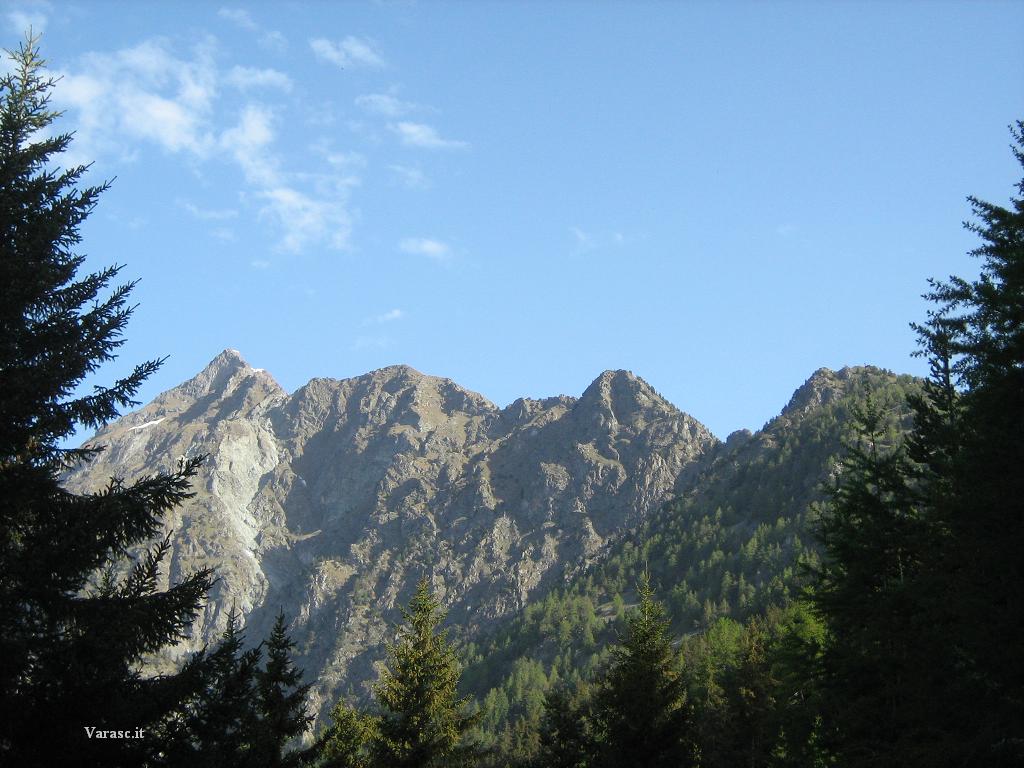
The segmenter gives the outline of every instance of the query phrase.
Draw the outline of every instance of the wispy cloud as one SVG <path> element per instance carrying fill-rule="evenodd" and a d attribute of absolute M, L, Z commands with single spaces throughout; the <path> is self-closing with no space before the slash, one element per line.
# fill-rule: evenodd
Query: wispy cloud
<path fill-rule="evenodd" d="M 9 29 L 15 34 L 20 36 L 31 30 L 35 35 L 44 32 L 47 26 L 48 16 L 51 6 L 48 2 L 25 3 L 22 7 L 10 10 L 6 13 Z"/>
<path fill-rule="evenodd" d="M 271 88 L 289 92 L 293 86 L 292 80 L 285 73 L 269 68 L 262 69 L 238 66 L 234 66 L 225 76 L 225 82 L 229 85 L 242 90 L 262 88 Z"/>
<path fill-rule="evenodd" d="M 429 187 L 429 181 L 425 175 L 420 169 L 396 164 L 387 166 L 398 179 L 401 184 L 407 188 L 412 189 L 424 189 Z"/>
<path fill-rule="evenodd" d="M 283 250 L 294 253 L 301 252 L 311 246 L 322 243 L 335 250 L 341 250 L 347 248 L 351 232 L 351 219 L 344 205 L 344 199 L 339 196 L 329 197 L 308 194 L 291 186 L 283 185 L 261 191 L 258 196 L 267 203 L 262 212 L 277 223 L 285 234 L 279 245 Z"/>
<path fill-rule="evenodd" d="M 233 23 L 244 30 L 254 32 L 259 30 L 259 26 L 254 20 L 251 15 L 247 10 L 239 8 L 229 8 L 225 7 L 218 10 L 218 16 Z"/>
<path fill-rule="evenodd" d="M 375 324 L 381 324 L 390 323 L 404 319 L 406 314 L 403 310 L 396 308 L 383 313 L 371 316 L 364 320 L 364 325 Z"/>
<path fill-rule="evenodd" d="M 223 221 L 233 219 L 238 216 L 238 211 L 234 209 L 215 209 L 201 208 L 190 202 L 186 201 L 178 201 L 179 205 L 197 219 L 205 221 Z"/>
<path fill-rule="evenodd" d="M 287 40 L 281 32 L 264 28 L 254 20 L 251 14 L 246 9 L 223 7 L 218 12 L 218 16 L 232 23 L 243 30 L 256 34 L 258 44 L 264 48 L 279 53 L 284 52 L 287 48 Z"/>
<path fill-rule="evenodd" d="M 216 95 L 216 71 L 210 41 L 203 41 L 194 47 L 191 58 L 181 58 L 173 54 L 163 40 L 149 40 L 131 48 L 123 49 L 113 54 L 88 54 L 77 72 L 64 71 L 54 95 L 61 105 L 77 110 L 75 150 L 97 154 L 116 149 L 124 156 L 124 138 L 152 142 L 169 152 L 204 157 L 216 143 L 209 123 Z"/>
<path fill-rule="evenodd" d="M 585 231 L 577 227 L 569 227 L 575 242 L 574 254 L 580 255 L 600 249 L 616 246 L 621 246 L 625 241 L 624 235 L 617 231 L 598 233 Z"/>
<path fill-rule="evenodd" d="M 239 197 L 255 204 L 260 217 L 280 233 L 278 249 L 293 252 L 320 246 L 335 249 L 346 248 L 351 229 L 347 195 L 354 184 L 352 172 L 331 164 L 314 174 L 304 174 L 285 167 L 277 153 L 276 107 L 251 102 L 237 108 L 217 95 L 221 85 L 272 87 L 285 92 L 291 81 L 275 70 L 234 67 L 225 71 L 217 67 L 214 41 L 202 40 L 185 55 L 175 52 L 166 40 L 153 40 L 112 53 L 89 53 L 73 71 L 65 71 L 54 95 L 58 105 L 75 111 L 77 156 L 65 157 L 70 162 L 87 162 L 110 154 L 125 160 L 149 145 L 185 158 L 199 169 L 226 159 L 240 170 L 246 188 Z M 188 204 L 183 207 L 196 217 L 214 220 L 215 215 Z M 251 17 L 246 14 L 233 17 L 241 24 Z"/>
<path fill-rule="evenodd" d="M 451 259 L 451 248 L 445 243 L 438 240 L 427 238 L 404 238 L 399 243 L 399 249 L 405 253 L 424 256 L 436 261 L 442 262 Z"/>
<path fill-rule="evenodd" d="M 251 260 L 250 264 L 254 269 L 263 270 L 270 268 L 272 264 L 269 260 L 261 259 Z"/>
<path fill-rule="evenodd" d="M 443 139 L 432 126 L 426 124 L 402 121 L 388 126 L 398 137 L 404 146 L 431 149 L 464 149 L 470 145 L 464 141 Z"/>
<path fill-rule="evenodd" d="M 272 125 L 273 116 L 270 109 L 261 105 L 249 104 L 243 110 L 236 125 L 224 131 L 220 138 L 221 147 L 233 156 L 249 182 L 263 186 L 273 186 L 279 183 L 279 177 L 276 159 L 266 152 L 274 139 L 274 131 Z"/>
<path fill-rule="evenodd" d="M 315 38 L 310 40 L 310 46 L 316 57 L 320 60 L 343 68 L 350 67 L 384 68 L 385 64 L 383 57 L 378 51 L 372 40 L 349 35 L 340 41 L 336 42 L 323 38 Z"/>
<path fill-rule="evenodd" d="M 356 106 L 368 112 L 389 117 L 399 117 L 417 109 L 417 105 L 411 102 L 403 101 L 390 94 L 367 94 L 356 97 L 355 102 Z"/>
<path fill-rule="evenodd" d="M 776 228 L 776 233 L 781 237 L 786 238 L 796 233 L 798 229 L 796 225 L 789 223 L 781 223 Z"/>

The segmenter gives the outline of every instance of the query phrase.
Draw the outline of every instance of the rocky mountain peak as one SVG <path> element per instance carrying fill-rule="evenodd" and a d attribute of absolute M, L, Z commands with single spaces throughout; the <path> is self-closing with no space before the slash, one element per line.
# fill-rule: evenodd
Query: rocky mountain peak
<path fill-rule="evenodd" d="M 781 412 L 781 416 L 790 416 L 805 412 L 810 409 L 831 402 L 842 389 L 841 380 L 847 378 L 846 373 L 848 369 L 844 368 L 838 374 L 825 366 L 816 370 L 794 393 L 789 402 Z"/>
<path fill-rule="evenodd" d="M 575 410 L 583 417 L 592 415 L 606 425 L 625 425 L 641 429 L 653 417 L 663 417 L 668 413 L 679 413 L 678 409 L 659 395 L 646 381 L 625 370 L 606 370 L 590 384 L 576 404 Z"/>
<path fill-rule="evenodd" d="M 815 408 L 827 405 L 848 392 L 850 387 L 858 381 L 879 376 L 892 377 L 892 373 L 873 366 L 847 366 L 836 371 L 826 368 L 820 368 L 814 372 L 802 386 L 796 390 L 788 404 L 781 412 L 782 417 L 798 415 Z"/>
<path fill-rule="evenodd" d="M 238 375 L 255 371 L 243 358 L 237 350 L 225 349 L 210 361 L 204 369 L 187 381 L 171 390 L 181 397 L 191 399 L 198 399 L 211 394 L 225 391 L 233 381 L 237 384 Z"/>
<path fill-rule="evenodd" d="M 69 486 L 92 487 L 110 475 L 134 477 L 171 468 L 181 455 L 210 455 L 193 485 L 197 495 L 164 521 L 173 533 L 169 577 L 209 565 L 221 576 L 187 649 L 199 648 L 222 633 L 229 609 L 235 605 L 256 637 L 270 628 L 278 605 L 291 606 L 295 635 L 305 649 L 302 662 L 318 681 L 310 702 L 318 710 L 334 698 L 336 684 L 371 680 L 385 634 L 407 587 L 424 572 L 443 588 L 450 616 L 469 632 L 509 616 L 560 578 L 565 568 L 580 566 L 664 504 L 697 471 L 702 456 L 716 442 L 706 429 L 663 399 L 645 382 L 628 371 L 605 371 L 578 398 L 519 399 L 505 410 L 449 379 L 426 375 L 406 365 L 394 365 L 348 379 L 317 378 L 288 396 L 267 373 L 251 368 L 236 350 L 224 350 L 201 372 L 96 437 L 109 448 L 91 465 L 67 477 Z"/>

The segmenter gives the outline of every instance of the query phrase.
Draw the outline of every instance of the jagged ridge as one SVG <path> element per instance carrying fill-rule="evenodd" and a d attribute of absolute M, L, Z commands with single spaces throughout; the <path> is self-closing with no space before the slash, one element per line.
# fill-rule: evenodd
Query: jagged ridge
<path fill-rule="evenodd" d="M 196 487 L 197 497 L 165 521 L 173 534 L 170 579 L 202 566 L 214 566 L 221 577 L 192 638 L 177 655 L 217 637 L 232 606 L 241 611 L 254 637 L 264 633 L 280 606 L 294 617 L 293 627 L 317 708 L 332 700 L 339 685 L 361 684 L 375 676 L 373 666 L 397 609 L 418 576 L 426 572 L 450 609 L 450 617 L 468 636 L 514 613 L 570 570 L 576 570 L 669 499 L 694 476 L 700 458 L 718 442 L 705 427 L 664 400 L 643 380 L 626 371 L 603 372 L 579 398 L 520 399 L 504 409 L 446 379 L 424 375 L 406 366 L 393 366 L 347 380 L 315 378 L 290 396 L 267 373 L 251 368 L 236 351 L 226 349 L 195 377 L 98 433 L 92 442 L 109 446 L 99 460 L 67 477 L 69 487 L 94 487 L 111 474 L 129 478 L 172 467 L 180 455 L 211 454 Z"/>

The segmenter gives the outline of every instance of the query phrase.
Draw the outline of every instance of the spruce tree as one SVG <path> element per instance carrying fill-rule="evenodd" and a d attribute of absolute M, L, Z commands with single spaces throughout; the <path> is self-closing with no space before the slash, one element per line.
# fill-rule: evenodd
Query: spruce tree
<path fill-rule="evenodd" d="M 545 694 L 544 711 L 541 719 L 539 737 L 539 753 L 532 763 L 539 768 L 587 768 L 592 765 L 598 748 L 594 732 L 589 698 L 585 691 L 571 689 L 563 685 L 555 685 Z"/>
<path fill-rule="evenodd" d="M 690 718 L 685 695 L 685 684 L 680 672 L 680 660 L 674 648 L 669 630 L 670 622 L 662 605 L 655 601 L 648 574 L 644 574 L 638 587 L 640 602 L 636 610 L 627 615 L 627 635 L 621 644 L 613 649 L 610 666 L 603 675 L 597 695 L 595 716 L 603 742 L 600 746 L 597 765 L 618 768 L 641 766 L 648 768 L 677 768 L 694 764 Z"/>
<path fill-rule="evenodd" d="M 265 668 L 256 673 L 260 725 L 257 747 L 263 765 L 273 768 L 299 765 L 298 753 L 285 754 L 285 748 L 289 742 L 303 733 L 313 719 L 305 710 L 305 697 L 311 685 L 302 683 L 302 674 L 293 663 L 291 653 L 295 645 L 288 634 L 284 614 L 279 612 L 269 639 L 265 641 L 266 655 Z"/>
<path fill-rule="evenodd" d="M 81 395 L 80 386 L 106 362 L 114 358 L 133 308 L 128 301 L 134 282 L 111 287 L 122 269 L 117 265 L 81 276 L 80 229 L 107 185 L 83 186 L 86 167 L 59 168 L 59 155 L 69 147 L 72 135 L 48 130 L 58 115 L 48 107 L 54 80 L 47 76 L 34 39 L 30 38 L 15 52 L 8 52 L 14 67 L 0 79 L 0 484 L 0 762 L 6 765 L 135 765 L 158 758 L 172 735 L 184 704 L 203 680 L 196 664 L 182 674 L 146 680 L 139 673 L 141 658 L 183 638 L 211 584 L 211 573 L 202 570 L 164 591 L 157 590 L 158 570 L 170 547 L 166 540 L 152 547 L 119 579 L 111 567 L 133 548 L 152 540 L 161 528 L 161 516 L 186 498 L 200 459 L 183 462 L 177 472 L 145 478 L 131 484 L 115 480 L 96 493 L 74 494 L 61 487 L 61 471 L 96 454 L 97 448 L 68 449 L 61 446 L 79 427 L 94 428 L 116 417 L 120 409 L 134 404 L 133 395 L 161 361 L 142 363 L 124 378 Z M 97 731 L 127 731 L 138 739 L 97 739 Z"/>
<path fill-rule="evenodd" d="M 332 724 L 313 747 L 311 751 L 317 757 L 313 765 L 317 768 L 372 768 L 372 747 L 378 736 L 379 728 L 379 718 L 350 706 L 343 701 L 338 701 L 330 712 Z"/>
<path fill-rule="evenodd" d="M 1024 180 L 1009 209 L 969 197 L 976 219 L 967 225 L 984 243 L 972 253 L 983 260 L 978 280 L 933 281 L 926 297 L 937 305 L 916 329 L 932 373 L 923 396 L 911 400 L 916 422 L 906 445 L 882 449 L 868 419 L 860 448 L 851 452 L 821 528 L 826 550 L 814 601 L 829 630 L 821 660 L 821 680 L 830 747 L 841 766 L 928 765 L 1018 765 L 1024 762 L 1024 665 L 1019 652 L 1024 640 L 1024 448 L 1024 196 Z M 1014 156 L 1024 166 L 1024 123 L 1016 123 Z"/>
<path fill-rule="evenodd" d="M 819 532 L 828 556 L 822 563 L 814 599 L 830 630 L 822 661 L 822 686 L 837 733 L 831 741 L 844 766 L 907 765 L 907 757 L 925 737 L 917 728 L 920 718 L 910 680 L 919 674 L 920 606 L 915 602 L 924 530 L 921 511 L 910 483 L 913 469 L 902 446 L 884 445 L 882 412 L 870 403 L 859 417 L 861 436 L 851 445 Z"/>
<path fill-rule="evenodd" d="M 383 711 L 375 744 L 376 757 L 379 764 L 391 768 L 438 768 L 462 764 L 472 758 L 473 746 L 467 743 L 466 734 L 477 718 L 466 713 L 468 699 L 460 698 L 457 691 L 460 668 L 455 652 L 447 640 L 447 631 L 439 629 L 445 614 L 431 592 L 428 581 L 424 578 L 418 582 L 415 593 L 403 615 L 405 622 L 397 642 L 388 648 L 388 662 L 376 691 L 377 701 Z"/>
<path fill-rule="evenodd" d="M 1024 264 L 1024 178 L 1007 208 L 970 197 L 974 220 L 964 225 L 983 241 L 971 254 L 981 260 L 980 276 L 972 282 L 955 276 L 946 281 L 932 281 L 927 298 L 937 305 L 924 324 L 915 326 L 933 372 L 932 396 L 918 404 L 918 430 L 911 454 L 925 468 L 926 498 L 933 515 L 933 553 L 926 570 L 925 593 L 933 596 L 932 613 L 943 634 L 943 646 L 951 651 L 952 673 L 946 682 L 947 708 L 957 708 L 956 728 L 944 748 L 967 762 L 990 765 L 1020 765 L 1024 760 L 1024 664 L 1019 650 L 1024 646 L 1024 458 Z M 1014 157 L 1024 170 L 1024 120 L 1012 127 Z"/>

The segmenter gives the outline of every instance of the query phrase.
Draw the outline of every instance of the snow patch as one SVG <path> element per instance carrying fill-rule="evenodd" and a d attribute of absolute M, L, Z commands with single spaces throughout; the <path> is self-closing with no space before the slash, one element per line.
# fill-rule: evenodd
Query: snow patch
<path fill-rule="evenodd" d="M 163 421 L 167 417 L 161 417 L 161 418 L 154 420 L 149 421 L 137 426 L 129 428 L 129 431 L 136 431 L 144 429 L 154 425 L 158 424 Z"/>

